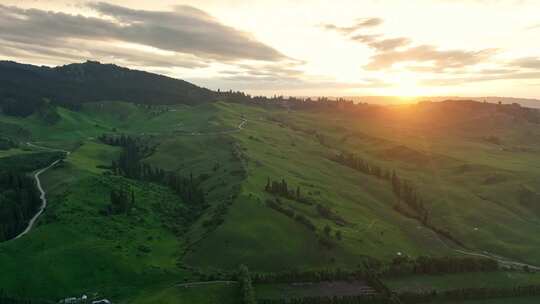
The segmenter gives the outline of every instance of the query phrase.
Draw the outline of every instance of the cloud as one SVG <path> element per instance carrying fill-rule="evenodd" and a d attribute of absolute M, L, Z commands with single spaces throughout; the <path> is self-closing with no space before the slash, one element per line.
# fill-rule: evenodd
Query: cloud
<path fill-rule="evenodd" d="M 376 27 L 382 24 L 383 20 L 380 18 L 373 17 L 371 18 L 367 18 L 357 19 L 353 25 L 349 26 L 338 26 L 334 24 L 322 24 L 321 27 L 327 30 L 335 31 L 346 35 L 351 34 L 361 29 L 365 28 L 369 28 Z"/>
<path fill-rule="evenodd" d="M 99 59 L 100 61 L 111 62 L 120 65 L 127 65 L 136 67 L 171 68 L 169 67 L 198 68 L 207 67 L 210 63 L 191 55 L 174 53 L 165 55 L 129 48 L 114 46 L 97 42 L 76 41 L 77 49 L 61 46 L 53 48 L 45 46 L 26 44 L 0 40 L 0 54 L 14 58 L 24 58 L 31 61 L 46 62 L 56 64 L 61 64 L 67 61 L 74 62 L 89 59 Z"/>
<path fill-rule="evenodd" d="M 225 25 L 203 11 L 189 6 L 178 6 L 172 11 L 153 11 L 137 10 L 101 2 L 88 4 L 91 8 L 101 14 L 101 18 L 46 11 L 35 9 L 23 9 L 15 7 L 0 5 L 0 39 L 15 43 L 25 43 L 29 45 L 40 45 L 50 47 L 65 47 L 71 44 L 73 40 L 104 41 L 111 43 L 121 42 L 142 45 L 178 53 L 191 55 L 208 60 L 232 61 L 243 60 L 280 61 L 288 58 L 277 50 L 257 40 L 248 33 L 233 28 Z M 79 46 L 73 45 L 72 50 Z"/>
<path fill-rule="evenodd" d="M 250 90 L 259 91 L 263 90 L 270 91 L 288 90 L 299 91 L 303 90 L 318 91 L 328 91 L 352 89 L 362 89 L 392 87 L 392 84 L 379 79 L 365 79 L 361 81 L 346 83 L 324 78 L 304 79 L 294 77 L 272 76 L 265 76 L 259 77 L 247 75 L 230 75 L 219 78 L 204 78 L 190 79 L 192 81 L 214 89 L 220 88 L 226 90 L 230 89 L 237 90 Z"/>
<path fill-rule="evenodd" d="M 301 71 L 295 63 L 284 62 L 280 64 L 264 65 L 256 65 L 240 64 L 236 66 L 238 69 L 236 75 L 241 75 L 251 77 L 267 77 L 278 78 L 280 77 L 288 79 L 294 77 L 294 78 L 299 77 L 303 75 L 303 71 Z"/>
<path fill-rule="evenodd" d="M 326 29 L 338 32 L 351 40 L 365 44 L 371 48 L 381 51 L 386 51 L 409 45 L 411 43 L 411 39 L 405 37 L 389 38 L 383 38 L 383 35 L 379 34 L 374 34 L 358 33 L 360 29 L 376 27 L 384 22 L 381 18 L 368 18 L 366 19 L 359 19 L 354 25 L 346 27 L 342 27 L 331 24 L 323 24 L 322 27 Z"/>
<path fill-rule="evenodd" d="M 393 50 L 397 48 L 409 45 L 412 42 L 411 39 L 403 37 L 393 38 L 380 39 L 381 35 L 374 35 L 376 34 L 368 35 L 364 35 L 360 34 L 351 37 L 352 40 L 358 41 L 363 43 L 376 50 L 381 51 L 386 51 Z"/>
<path fill-rule="evenodd" d="M 540 71 L 527 72 L 513 71 L 507 71 L 507 72 L 491 74 L 480 71 L 471 75 L 463 77 L 436 78 L 434 79 L 426 79 L 421 82 L 422 85 L 433 86 L 449 86 L 465 84 L 477 82 L 493 81 L 502 80 L 535 80 L 540 79 Z"/>
<path fill-rule="evenodd" d="M 435 73 L 448 72 L 448 70 L 454 70 L 451 72 L 459 72 L 458 69 L 462 69 L 469 66 L 474 66 L 487 60 L 497 53 L 497 49 L 485 49 L 477 51 L 457 50 L 440 50 L 436 46 L 428 45 L 413 45 L 413 40 L 406 37 L 386 37 L 383 34 L 370 32 L 357 32 L 364 27 L 359 24 L 348 27 L 341 27 L 331 24 L 327 24 L 323 27 L 327 29 L 336 31 L 351 40 L 357 42 L 364 44 L 375 51 L 368 64 L 364 66 L 364 70 L 371 71 L 388 70 L 399 64 L 406 64 L 405 69 L 412 72 L 431 73 Z M 378 20 L 370 23 L 373 27 L 382 23 L 382 19 L 378 18 L 371 18 L 368 20 Z"/>
<path fill-rule="evenodd" d="M 511 61 L 508 66 L 531 69 L 539 69 L 540 71 L 540 58 L 536 57 L 523 57 L 525 58 L 521 58 Z"/>
<path fill-rule="evenodd" d="M 415 64 L 422 63 L 428 63 L 434 69 L 442 70 L 460 68 L 478 64 L 492 57 L 498 51 L 495 49 L 486 49 L 478 51 L 452 50 L 438 50 L 435 46 L 427 45 L 421 45 L 419 46 L 411 47 L 404 50 L 394 50 L 383 52 L 379 52 L 372 56 L 370 62 L 364 67 L 369 70 L 377 70 L 390 69 L 395 65 L 401 63 L 411 63 Z"/>
<path fill-rule="evenodd" d="M 351 36 L 350 39 L 356 41 L 361 42 L 367 44 L 369 44 L 377 41 L 381 35 L 377 34 L 356 34 L 358 35 Z"/>

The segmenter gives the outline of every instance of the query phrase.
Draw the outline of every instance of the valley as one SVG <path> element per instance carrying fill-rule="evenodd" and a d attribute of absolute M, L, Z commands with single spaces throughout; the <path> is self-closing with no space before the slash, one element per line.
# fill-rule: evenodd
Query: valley
<path fill-rule="evenodd" d="M 13 297 L 56 300 L 79 294 L 94 294 L 121 303 L 172 303 L 173 299 L 193 303 L 237 303 L 239 296 L 234 275 L 240 264 L 249 266 L 257 294 L 271 295 L 274 288 L 278 294 L 310 295 L 310 290 L 283 292 L 290 279 L 264 286 L 258 274 L 347 270 L 378 272 L 390 265 L 427 256 L 435 258 L 467 258 L 466 253 L 492 258 L 499 255 L 501 284 L 487 285 L 493 288 L 535 285 L 540 276 L 532 271 L 540 264 L 537 239 L 534 232 L 540 223 L 532 195 L 538 192 L 538 132 L 535 124 L 498 111 L 496 105 L 465 102 L 426 103 L 392 108 L 359 105 L 349 111 L 336 108 L 295 109 L 224 101 L 193 106 L 179 105 L 147 106 L 118 101 L 86 103 L 77 111 L 55 106 L 60 119 L 51 125 L 35 114 L 24 118 L 1 115 L 0 122 L 30 135 L 2 134 L 20 143 L 17 147 L 1 151 L 0 164 L 10 166 L 12 158 L 43 153 L 57 153 L 64 159 L 39 175 L 43 189 L 47 192 L 48 205 L 32 229 L 18 239 L 0 243 L 0 263 L 6 275 L 0 276 L 0 283 L 7 294 Z M 125 147 L 102 141 L 103 135 L 134 140 L 141 154 L 136 161 L 145 170 L 162 170 L 186 179 L 204 191 L 204 201 L 195 204 L 186 196 L 149 175 L 128 175 L 111 167 L 126 151 Z M 416 210 L 397 196 L 388 180 L 393 173 L 414 187 L 415 197 L 421 198 L 427 219 L 417 219 Z M 134 202 L 124 211 L 110 211 L 110 196 L 113 191 L 126 191 Z M 368 171 L 355 169 L 334 160 L 340 153 L 351 153 L 368 165 Z M 391 278 L 387 286 L 399 293 L 416 287 L 407 282 L 425 281 L 424 275 L 418 274 L 398 285 Z M 288 187 L 286 192 L 264 190 L 269 182 Z M 447 274 L 430 274 L 429 282 L 446 279 Z M 458 285 L 449 279 L 448 289 L 470 287 Z M 485 126 L 471 131 L 470 124 Z M 298 283 L 309 280 L 299 275 Z M 189 283 L 209 281 L 208 285 Z"/>

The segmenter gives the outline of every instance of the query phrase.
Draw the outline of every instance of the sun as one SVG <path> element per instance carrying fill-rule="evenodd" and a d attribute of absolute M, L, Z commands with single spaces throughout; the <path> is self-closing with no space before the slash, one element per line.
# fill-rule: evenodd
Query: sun
<path fill-rule="evenodd" d="M 404 100 L 411 100 L 421 96 L 425 94 L 425 89 L 417 85 L 416 81 L 399 81 L 397 84 L 390 88 L 390 90 L 392 93 L 391 95 L 402 98 Z"/>

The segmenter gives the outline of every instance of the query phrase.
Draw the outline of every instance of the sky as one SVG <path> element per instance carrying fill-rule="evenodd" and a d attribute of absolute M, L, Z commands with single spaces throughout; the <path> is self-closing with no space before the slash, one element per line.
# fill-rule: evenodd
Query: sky
<path fill-rule="evenodd" d="M 123 0 L 114 1 L 20 0 L 0 0 L 0 59 L 51 66 L 95 60 L 180 78 L 211 89 L 240 90 L 259 95 L 334 96 L 375 95 L 390 96 L 502 96 L 540 99 L 540 0 L 242 0 L 163 0 L 159 1 Z"/>

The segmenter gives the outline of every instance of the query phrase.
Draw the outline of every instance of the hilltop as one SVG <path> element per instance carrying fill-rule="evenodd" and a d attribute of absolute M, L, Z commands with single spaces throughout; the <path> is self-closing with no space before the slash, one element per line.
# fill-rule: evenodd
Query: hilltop
<path fill-rule="evenodd" d="M 31 114 L 42 105 L 45 100 L 68 107 L 78 107 L 83 102 L 110 100 L 122 100 L 145 104 L 193 104 L 204 103 L 216 100 L 216 94 L 212 91 L 181 80 L 146 72 L 126 68 L 111 64 L 103 64 L 93 61 L 65 65 L 52 68 L 44 66 L 36 66 L 7 61 L 0 61 L 0 103 L 4 105 L 9 104 L 14 115 L 25 116 Z"/>

